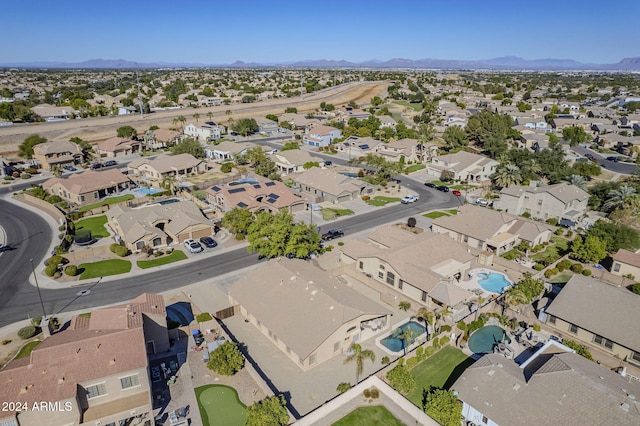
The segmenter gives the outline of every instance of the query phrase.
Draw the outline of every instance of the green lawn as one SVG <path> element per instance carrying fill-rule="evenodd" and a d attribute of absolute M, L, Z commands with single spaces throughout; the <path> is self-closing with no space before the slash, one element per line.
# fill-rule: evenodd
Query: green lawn
<path fill-rule="evenodd" d="M 204 426 L 232 426 L 236 425 L 241 426 L 246 424 L 246 407 L 239 399 L 237 391 L 231 387 L 223 385 L 206 385 L 194 389 L 202 421 Z"/>
<path fill-rule="evenodd" d="M 550 239 L 554 244 L 547 246 L 546 249 L 531 256 L 532 259 L 536 261 L 540 261 L 544 259 L 553 260 L 549 263 L 553 263 L 559 259 L 567 252 L 569 244 L 568 240 L 561 237 L 555 236 Z"/>
<path fill-rule="evenodd" d="M 449 389 L 466 368 L 474 362 L 472 358 L 468 357 L 460 350 L 451 346 L 445 346 L 445 347 L 410 370 L 416 381 L 416 389 L 406 397 L 417 406 L 422 408 L 423 393 L 423 389 L 428 389 L 432 386 L 438 388 Z"/>
<path fill-rule="evenodd" d="M 320 210 L 324 220 L 331 220 L 339 216 L 353 215 L 354 213 L 352 210 L 348 209 L 340 209 L 324 208 Z"/>
<path fill-rule="evenodd" d="M 174 250 L 171 254 L 148 260 L 140 260 L 136 262 L 138 267 L 145 269 L 167 264 L 175 262 L 182 260 L 187 259 L 187 255 L 181 250 Z"/>
<path fill-rule="evenodd" d="M 553 236 L 551 237 L 551 241 L 555 244 L 559 251 L 564 251 L 568 250 L 569 245 L 569 241 L 565 238 L 558 236 Z"/>
<path fill-rule="evenodd" d="M 445 216 L 449 216 L 449 214 L 443 211 L 433 211 L 435 212 L 430 212 L 423 215 L 425 217 L 429 218 L 434 219 Z"/>
<path fill-rule="evenodd" d="M 331 426 L 402 426 L 403 424 L 398 420 L 383 406 L 367 406 L 357 408 L 335 423 Z"/>
<path fill-rule="evenodd" d="M 452 215 L 456 215 L 458 212 L 458 210 L 456 209 L 450 209 L 452 210 L 447 210 L 446 212 Z"/>
<path fill-rule="evenodd" d="M 16 359 L 29 357 L 32 351 L 41 343 L 43 343 L 39 340 L 35 340 L 28 343 L 21 347 L 18 353 L 15 358 L 17 358 Z"/>
<path fill-rule="evenodd" d="M 573 274 L 571 271 L 564 271 L 552 277 L 548 280 L 550 283 L 557 284 L 563 284 L 569 281 L 569 280 Z"/>
<path fill-rule="evenodd" d="M 393 197 L 376 196 L 366 201 L 367 204 L 375 206 L 383 206 L 391 202 L 396 202 L 401 200 L 401 198 Z"/>
<path fill-rule="evenodd" d="M 421 170 L 426 168 L 426 166 L 422 164 L 415 164 L 408 166 L 405 170 L 405 172 L 410 173 L 420 170 Z"/>
<path fill-rule="evenodd" d="M 120 274 L 130 272 L 132 266 L 131 261 L 119 259 L 110 259 L 91 263 L 83 263 L 78 266 L 78 270 L 81 271 L 80 275 L 80 279 L 87 279 Z"/>
<path fill-rule="evenodd" d="M 106 198 L 97 203 L 92 204 L 84 206 L 78 210 L 82 212 L 94 209 L 100 207 L 104 205 L 109 205 L 117 203 L 135 198 L 131 193 L 126 195 L 118 196 Z"/>
<path fill-rule="evenodd" d="M 423 108 L 421 103 L 410 103 L 406 101 L 394 101 L 393 103 L 401 106 L 414 109 L 416 111 L 421 111 Z"/>
<path fill-rule="evenodd" d="M 104 238 L 109 237 L 109 233 L 104 225 L 107 223 L 107 218 L 105 214 L 100 216 L 95 216 L 80 220 L 75 223 L 75 227 L 76 231 L 87 230 L 91 231 L 92 237 L 97 238 Z"/>

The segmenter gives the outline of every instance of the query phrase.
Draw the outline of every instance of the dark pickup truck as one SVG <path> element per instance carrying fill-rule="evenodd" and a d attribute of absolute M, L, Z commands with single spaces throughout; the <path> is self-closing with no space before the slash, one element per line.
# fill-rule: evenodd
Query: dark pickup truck
<path fill-rule="evenodd" d="M 344 232 L 340 230 L 331 230 L 321 235 L 322 239 L 326 241 L 330 240 L 344 236 Z"/>

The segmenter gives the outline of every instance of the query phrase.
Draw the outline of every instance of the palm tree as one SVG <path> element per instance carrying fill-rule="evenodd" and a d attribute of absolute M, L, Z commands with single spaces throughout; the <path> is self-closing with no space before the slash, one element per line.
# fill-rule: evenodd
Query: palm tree
<path fill-rule="evenodd" d="M 57 165 L 53 165 L 51 168 L 51 170 L 53 174 L 56 178 L 60 178 L 62 175 L 62 170 L 61 166 Z"/>
<path fill-rule="evenodd" d="M 214 121 L 212 120 L 213 114 L 213 112 L 210 111 L 206 114 L 210 121 Z"/>
<path fill-rule="evenodd" d="M 486 300 L 487 299 L 480 295 L 478 295 L 475 299 L 475 303 L 477 304 L 477 308 L 475 312 L 475 320 L 477 320 L 479 312 L 481 308 L 486 301 Z"/>
<path fill-rule="evenodd" d="M 170 191 L 172 195 L 175 195 L 175 189 L 177 185 L 177 180 L 176 176 L 172 175 L 166 175 L 163 179 L 160 185 L 161 187 Z"/>
<path fill-rule="evenodd" d="M 176 120 L 181 123 L 183 131 L 184 131 L 184 123 L 186 122 L 186 118 L 184 116 L 180 115 L 181 116 L 178 116 Z"/>
<path fill-rule="evenodd" d="M 416 329 L 408 328 L 403 331 L 401 328 L 397 328 L 393 333 L 393 337 L 403 340 L 403 347 L 404 353 L 406 356 L 406 351 L 409 346 L 414 342 L 417 335 Z"/>
<path fill-rule="evenodd" d="M 421 307 L 416 313 L 415 317 L 420 320 L 424 321 L 425 323 L 428 322 L 429 317 L 432 313 L 427 308 L 423 307 Z"/>
<path fill-rule="evenodd" d="M 620 208 L 620 209 L 631 206 L 636 200 L 637 196 L 635 188 L 627 184 L 623 184 L 619 189 L 610 191 L 607 197 L 608 197 L 607 201 L 603 205 L 604 208 L 614 210 Z"/>
<path fill-rule="evenodd" d="M 503 295 L 502 300 L 502 315 L 504 315 L 506 309 L 513 306 L 517 306 L 528 302 L 528 299 L 524 292 L 516 287 L 509 290 Z"/>
<path fill-rule="evenodd" d="M 195 113 L 194 115 L 193 113 L 193 117 L 196 121 L 197 123 L 200 117 L 200 114 L 199 113 Z"/>
<path fill-rule="evenodd" d="M 520 168 L 516 165 L 511 163 L 505 163 L 493 176 L 494 181 L 498 186 L 507 187 L 514 184 L 518 184 L 522 182 L 522 177 Z"/>
<path fill-rule="evenodd" d="M 583 176 L 574 174 L 572 174 L 567 180 L 570 185 L 573 185 L 581 189 L 586 191 L 586 182 Z"/>
<path fill-rule="evenodd" d="M 352 343 L 349 348 L 353 353 L 346 358 L 345 357 L 344 364 L 355 362 L 356 366 L 356 384 L 360 383 L 359 382 L 359 378 L 363 371 L 364 365 L 364 360 L 368 359 L 372 362 L 376 361 L 375 360 L 375 354 L 373 351 L 366 349 L 362 349 L 361 345 L 356 343 Z"/>

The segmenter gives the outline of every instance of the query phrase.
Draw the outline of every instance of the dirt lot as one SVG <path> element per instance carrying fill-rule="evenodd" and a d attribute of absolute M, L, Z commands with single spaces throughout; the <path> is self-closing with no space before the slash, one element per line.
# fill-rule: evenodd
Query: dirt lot
<path fill-rule="evenodd" d="M 321 92 L 298 98 L 274 99 L 252 104 L 235 104 L 204 108 L 187 108 L 158 112 L 141 117 L 137 115 L 94 118 L 47 123 L 38 123 L 0 127 L 0 154 L 8 158 L 16 157 L 18 146 L 29 134 L 38 134 L 50 140 L 68 140 L 74 136 L 90 142 L 99 141 L 115 136 L 117 128 L 124 125 L 130 125 L 136 128 L 141 134 L 154 124 L 162 128 L 174 127 L 172 120 L 181 115 L 187 118 L 187 122 L 195 121 L 192 115 L 197 112 L 203 121 L 208 120 L 207 112 L 213 113 L 212 119 L 221 123 L 227 123 L 230 118 L 237 119 L 283 113 L 286 107 L 295 106 L 299 112 L 306 112 L 318 109 L 321 102 L 333 103 L 337 106 L 347 104 L 352 101 L 361 104 L 367 104 L 372 97 L 382 95 L 388 86 L 388 82 L 354 82 Z M 226 114 L 227 109 L 231 111 L 230 115 Z"/>

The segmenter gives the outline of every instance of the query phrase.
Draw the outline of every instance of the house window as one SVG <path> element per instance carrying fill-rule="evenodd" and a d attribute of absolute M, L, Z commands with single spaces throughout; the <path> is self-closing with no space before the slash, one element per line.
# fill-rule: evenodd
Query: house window
<path fill-rule="evenodd" d="M 359 269 L 362 270 L 364 269 L 363 262 L 361 261 L 359 261 Z"/>
<path fill-rule="evenodd" d="M 478 241 L 478 243 L 477 247 L 480 249 L 482 249 L 483 245 L 483 242 L 482 241 Z"/>
<path fill-rule="evenodd" d="M 309 360 L 309 365 L 315 365 L 317 362 L 317 357 L 316 353 L 314 353 L 310 355 Z"/>
<path fill-rule="evenodd" d="M 403 289 L 403 286 L 404 282 L 401 278 L 400 280 L 399 278 L 398 289 Z"/>
<path fill-rule="evenodd" d="M 488 422 L 488 418 L 485 416 L 482 417 L 482 422 L 485 424 L 489 423 Z"/>
<path fill-rule="evenodd" d="M 121 384 L 121 388 L 124 390 L 135 386 L 139 386 L 139 379 L 138 374 L 136 374 L 131 376 L 120 378 Z"/>
<path fill-rule="evenodd" d="M 384 277 L 384 272 L 380 271 L 378 273 L 378 277 L 379 279 L 383 279 Z"/>
<path fill-rule="evenodd" d="M 387 272 L 387 275 L 386 280 L 387 284 L 391 285 L 392 287 L 395 283 L 395 276 L 393 273 L 389 272 Z"/>
<path fill-rule="evenodd" d="M 421 300 L 424 302 L 428 301 L 427 300 L 427 293 L 423 291 L 422 290 Z"/>
<path fill-rule="evenodd" d="M 634 361 L 640 362 L 640 352 L 632 352 L 631 357 Z"/>
<path fill-rule="evenodd" d="M 621 268 L 621 264 L 616 262 L 615 264 L 614 262 L 614 266 L 613 271 L 615 272 L 619 272 Z"/>
<path fill-rule="evenodd" d="M 611 350 L 613 347 L 613 342 L 601 336 L 597 335 L 595 335 L 593 341 L 593 342 L 606 348 Z"/>
<path fill-rule="evenodd" d="M 538 200 L 538 204 L 537 202 L 538 205 L 542 205 L 543 201 L 542 200 Z"/>
<path fill-rule="evenodd" d="M 158 246 L 162 244 L 162 239 L 160 238 L 157 238 L 153 239 L 153 245 L 154 247 Z"/>
<path fill-rule="evenodd" d="M 339 341 L 334 343 L 334 347 L 333 352 L 335 353 L 339 351 L 340 349 L 340 343 Z"/>
<path fill-rule="evenodd" d="M 569 331 L 574 334 L 577 334 L 578 332 L 578 327 L 575 325 L 571 324 L 569 328 Z"/>
<path fill-rule="evenodd" d="M 553 325 L 557 324 L 556 323 L 556 317 L 552 315 L 549 315 L 548 319 L 548 323 L 552 324 Z"/>
<path fill-rule="evenodd" d="M 84 195 L 80 195 L 80 202 L 84 202 L 85 200 L 85 199 Z M 66 199 L 66 195 L 65 193 L 65 197 Z"/>
<path fill-rule="evenodd" d="M 90 399 L 103 395 L 107 394 L 106 385 L 105 383 L 101 383 L 96 385 L 90 386 L 86 388 L 87 394 L 87 398 Z"/>
<path fill-rule="evenodd" d="M 379 269 L 384 271 L 385 269 L 384 265 L 380 264 L 379 267 Z"/>
<path fill-rule="evenodd" d="M 468 237 L 469 236 L 465 235 L 463 237 L 463 242 L 466 243 L 468 242 Z"/>

